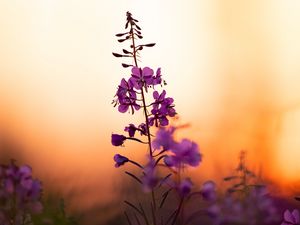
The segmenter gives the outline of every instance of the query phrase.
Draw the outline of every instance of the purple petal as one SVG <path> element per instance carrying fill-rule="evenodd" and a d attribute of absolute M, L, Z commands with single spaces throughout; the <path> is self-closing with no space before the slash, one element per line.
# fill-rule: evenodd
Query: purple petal
<path fill-rule="evenodd" d="M 154 91 L 153 93 L 153 97 L 156 101 L 159 97 L 159 95 L 158 91 Z"/>
<path fill-rule="evenodd" d="M 292 216 L 291 212 L 289 210 L 285 210 L 284 215 L 284 220 L 287 222 L 294 224 L 294 218 Z"/>
<path fill-rule="evenodd" d="M 136 77 L 141 77 L 140 68 L 136 67 L 132 67 L 132 71 L 131 69 L 132 75 L 138 76 Z"/>
<path fill-rule="evenodd" d="M 129 106 L 127 105 L 119 105 L 118 107 L 118 111 L 122 113 L 124 113 L 128 110 Z"/>
<path fill-rule="evenodd" d="M 153 74 L 154 73 L 152 69 L 148 67 L 144 67 L 142 71 L 143 77 L 151 77 Z"/>
<path fill-rule="evenodd" d="M 292 213 L 292 214 L 294 218 L 294 220 L 296 224 L 300 222 L 300 217 L 299 219 L 300 215 L 299 217 L 299 211 L 296 209 L 294 209 Z"/>
<path fill-rule="evenodd" d="M 160 76 L 161 74 L 161 68 L 158 68 L 156 72 L 156 76 Z"/>

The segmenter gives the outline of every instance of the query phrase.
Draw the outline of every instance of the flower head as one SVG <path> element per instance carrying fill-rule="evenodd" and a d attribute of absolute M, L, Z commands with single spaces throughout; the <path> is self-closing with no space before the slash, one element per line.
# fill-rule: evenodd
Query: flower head
<path fill-rule="evenodd" d="M 29 166 L 25 165 L 18 167 L 13 161 L 8 165 L 0 165 L 0 210 L 0 224 L 10 224 L 12 221 L 15 224 L 19 224 L 18 220 L 25 220 L 25 216 L 27 218 L 28 214 L 39 213 L 41 212 L 43 207 L 40 201 L 41 197 L 42 186 L 40 181 L 32 178 L 32 170 Z M 10 203 L 14 202 L 14 204 Z"/>
<path fill-rule="evenodd" d="M 152 69 L 148 67 L 145 67 L 142 69 L 138 67 L 133 67 L 131 71 L 132 73 L 130 80 L 135 88 L 138 90 L 141 90 L 143 86 L 144 87 L 148 87 L 147 86 L 152 84 L 152 79 L 153 73 L 154 73 Z"/>
<path fill-rule="evenodd" d="M 120 146 L 123 145 L 124 142 L 127 138 L 123 135 L 116 134 L 112 134 L 111 139 L 111 141 L 112 145 L 116 146 Z"/>
<path fill-rule="evenodd" d="M 130 79 L 128 82 L 123 78 L 119 86 L 116 94 L 117 98 L 115 101 L 114 99 L 115 105 L 119 105 L 118 108 L 119 112 L 123 113 L 127 112 L 129 108 L 131 109 L 132 113 L 133 114 L 135 110 L 139 110 L 141 106 L 138 103 L 137 105 L 136 98 L 137 100 L 136 92 L 133 88 L 134 85 Z"/>
<path fill-rule="evenodd" d="M 299 211 L 296 209 L 295 208 L 292 212 L 288 210 L 285 210 L 284 215 L 284 222 L 281 223 L 281 225 L 298 225 L 300 224 L 300 220 Z"/>
<path fill-rule="evenodd" d="M 154 158 L 149 158 L 149 162 L 147 164 L 144 168 L 144 174 L 142 178 L 143 190 L 146 192 L 148 192 L 152 190 L 156 185 L 158 181 L 158 179 L 156 175 L 155 165 L 155 161 Z"/>
<path fill-rule="evenodd" d="M 201 190 L 201 194 L 204 200 L 211 201 L 215 200 L 216 198 L 216 189 L 215 191 L 216 186 L 214 182 L 212 181 L 206 181 L 202 186 Z"/>
<path fill-rule="evenodd" d="M 182 196 L 188 196 L 186 195 L 190 194 L 192 187 L 193 183 L 192 182 L 189 178 L 185 178 L 187 179 L 182 180 L 179 185 L 178 188 L 179 194 Z"/>
<path fill-rule="evenodd" d="M 168 129 L 164 128 L 161 128 L 157 131 L 156 136 L 152 143 L 153 148 L 155 149 L 159 149 L 162 147 L 163 150 L 170 150 L 175 143 L 175 141 L 173 135 L 175 128 L 172 127 Z"/>
<path fill-rule="evenodd" d="M 117 168 L 123 165 L 130 160 L 126 157 L 119 154 L 117 154 L 114 156 L 115 166 Z"/>
<path fill-rule="evenodd" d="M 178 168 L 184 164 L 195 167 L 198 166 L 201 160 L 201 155 L 199 151 L 198 145 L 194 142 L 191 141 L 187 139 L 184 139 L 180 142 L 173 146 L 171 150 L 174 154 L 165 157 L 164 160 L 165 164 L 170 167 L 176 167 Z"/>

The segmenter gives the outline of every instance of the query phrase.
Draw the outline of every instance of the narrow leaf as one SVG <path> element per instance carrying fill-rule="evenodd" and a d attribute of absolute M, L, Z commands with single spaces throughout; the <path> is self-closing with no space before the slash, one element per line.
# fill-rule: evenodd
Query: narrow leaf
<path fill-rule="evenodd" d="M 128 64 L 122 63 L 122 66 L 125 68 L 132 66 L 134 65 L 130 65 Z"/>
<path fill-rule="evenodd" d="M 143 212 L 139 210 L 136 206 L 129 202 L 125 200 L 124 203 L 125 203 L 134 209 L 140 214 L 143 215 L 142 213 Z"/>
<path fill-rule="evenodd" d="M 141 224 L 137 216 L 136 215 L 135 213 L 134 215 L 138 225 L 142 225 Z"/>
<path fill-rule="evenodd" d="M 122 55 L 117 53 L 111 53 L 116 57 L 122 57 Z"/>
<path fill-rule="evenodd" d="M 119 41 L 120 43 L 126 41 L 124 40 L 128 40 L 126 38 L 124 39 L 118 39 L 118 43 Z"/>
<path fill-rule="evenodd" d="M 238 176 L 227 176 L 229 177 L 225 177 L 224 180 L 224 181 L 228 181 L 238 178 Z"/>
<path fill-rule="evenodd" d="M 156 45 L 156 43 L 151 43 L 147 44 L 143 45 L 143 46 L 148 47 L 152 47 Z"/>
<path fill-rule="evenodd" d="M 124 35 L 128 34 L 128 32 L 124 33 L 119 33 L 114 36 L 120 37 Z"/>
<path fill-rule="evenodd" d="M 123 53 L 126 54 L 132 54 L 132 53 L 125 49 L 123 49 Z"/>
<path fill-rule="evenodd" d="M 133 178 L 141 184 L 142 184 L 142 181 L 137 177 L 131 173 L 127 171 L 125 171 L 125 173 Z"/>
<path fill-rule="evenodd" d="M 124 213 L 127 220 L 129 224 L 129 225 L 133 225 L 132 224 L 127 213 L 126 214 L 126 210 Z"/>

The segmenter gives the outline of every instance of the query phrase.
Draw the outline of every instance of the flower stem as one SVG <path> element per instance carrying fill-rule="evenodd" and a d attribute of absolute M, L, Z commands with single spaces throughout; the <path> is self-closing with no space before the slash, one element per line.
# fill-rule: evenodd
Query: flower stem
<path fill-rule="evenodd" d="M 143 106 L 145 117 L 146 126 L 148 139 L 149 151 L 150 157 L 152 158 L 153 156 L 151 142 L 151 136 L 149 126 L 148 116 L 147 111 L 147 106 L 145 101 L 144 88 L 145 87 L 142 87 L 141 92 L 143 104 Z M 134 34 L 133 30 L 132 23 L 130 23 L 131 28 L 130 30 L 130 34 L 132 39 L 133 55 L 135 66 L 138 67 L 137 59 L 136 54 L 136 50 Z"/>

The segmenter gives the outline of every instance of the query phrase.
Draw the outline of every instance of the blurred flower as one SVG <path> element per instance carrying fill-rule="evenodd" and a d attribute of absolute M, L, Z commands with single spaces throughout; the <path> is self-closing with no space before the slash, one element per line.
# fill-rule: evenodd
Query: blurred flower
<path fill-rule="evenodd" d="M 112 145 L 117 146 L 121 146 L 124 142 L 126 139 L 127 138 L 123 135 L 116 134 L 112 134 L 111 139 L 111 141 Z"/>
<path fill-rule="evenodd" d="M 216 186 L 214 182 L 212 181 L 206 181 L 202 186 L 201 191 L 200 191 L 202 196 L 204 200 L 210 201 L 214 201 L 216 198 Z"/>
<path fill-rule="evenodd" d="M 130 160 L 126 157 L 119 154 L 116 154 L 114 157 L 114 161 L 116 162 L 115 165 L 116 169 L 117 168 L 123 165 Z"/>
<path fill-rule="evenodd" d="M 15 165 L 13 161 L 8 165 L 0 165 L 0 224 L 23 224 L 24 218 L 30 218 L 30 215 L 36 213 L 40 213 L 43 208 L 41 201 L 40 203 L 42 189 L 41 182 L 37 180 L 32 178 L 32 171 L 29 166 L 25 165 L 19 167 Z"/>
<path fill-rule="evenodd" d="M 247 224 L 252 225 L 269 224 L 273 224 L 278 222 L 278 214 L 276 209 L 272 200 L 262 188 L 254 188 L 247 193 L 247 195 L 242 198 L 240 196 L 238 197 L 232 194 L 227 194 L 221 201 L 216 203 L 208 208 L 208 213 L 212 218 L 215 224 Z"/>
<path fill-rule="evenodd" d="M 174 145 L 172 147 L 170 150 L 174 153 L 173 155 L 169 155 L 164 158 L 164 161 L 167 166 L 171 167 L 175 167 L 179 168 L 180 166 L 185 164 L 191 166 L 195 167 L 198 166 L 201 160 L 201 155 L 199 151 L 198 145 L 194 142 L 191 141 L 187 139 L 183 139 L 181 142 Z"/>
<path fill-rule="evenodd" d="M 149 161 L 146 166 L 145 166 L 143 171 L 144 175 L 142 177 L 143 190 L 146 192 L 150 192 L 156 185 L 158 181 L 158 179 L 156 175 L 156 171 L 155 162 L 154 158 L 150 158 L 149 156 Z"/>
<path fill-rule="evenodd" d="M 173 136 L 173 134 L 175 130 L 176 129 L 172 127 L 168 129 L 164 128 L 160 128 L 156 133 L 155 139 L 152 141 L 152 145 L 154 149 L 159 149 L 162 147 L 163 150 L 170 150 L 175 143 Z"/>
<path fill-rule="evenodd" d="M 300 220 L 299 211 L 296 209 L 295 208 L 292 212 L 288 210 L 285 210 L 284 215 L 284 222 L 281 223 L 281 225 L 298 225 L 300 224 Z"/>
<path fill-rule="evenodd" d="M 188 195 L 189 194 L 190 194 L 192 187 L 193 183 L 192 182 L 189 178 L 185 178 L 187 179 L 182 180 L 179 185 L 178 187 L 178 191 L 181 196 L 183 197 Z"/>

